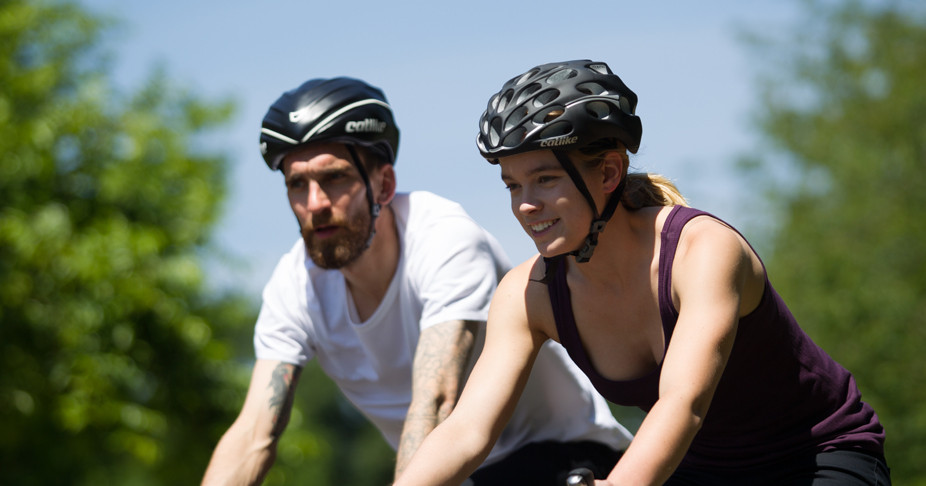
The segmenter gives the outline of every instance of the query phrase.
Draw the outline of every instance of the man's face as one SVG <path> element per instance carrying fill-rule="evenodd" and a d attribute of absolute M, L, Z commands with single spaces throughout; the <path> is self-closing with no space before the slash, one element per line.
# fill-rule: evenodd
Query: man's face
<path fill-rule="evenodd" d="M 366 187 L 346 148 L 340 144 L 313 144 L 292 151 L 283 159 L 283 170 L 290 205 L 299 223 L 301 232 L 309 256 L 317 266 L 328 269 L 337 269 L 348 265 L 357 259 L 365 249 L 371 232 L 371 217 L 366 197 Z"/>

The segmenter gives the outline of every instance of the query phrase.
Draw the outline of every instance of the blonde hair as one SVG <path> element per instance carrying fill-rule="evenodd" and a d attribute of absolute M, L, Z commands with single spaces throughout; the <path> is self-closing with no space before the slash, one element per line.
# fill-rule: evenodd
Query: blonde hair
<path fill-rule="evenodd" d="M 671 180 L 659 174 L 643 173 L 628 173 L 626 177 L 626 185 L 621 200 L 626 209 L 633 210 L 654 206 L 688 206 L 687 201 Z"/>
<path fill-rule="evenodd" d="M 617 152 L 622 160 L 622 173 L 626 180 L 625 187 L 621 198 L 621 202 L 627 210 L 637 210 L 645 207 L 662 206 L 689 206 L 686 199 L 671 180 L 659 174 L 643 173 L 629 173 L 629 158 L 626 148 L 619 142 L 614 139 L 603 139 L 596 144 L 575 154 L 585 161 L 585 166 L 595 166 L 602 163 L 607 152 Z"/>

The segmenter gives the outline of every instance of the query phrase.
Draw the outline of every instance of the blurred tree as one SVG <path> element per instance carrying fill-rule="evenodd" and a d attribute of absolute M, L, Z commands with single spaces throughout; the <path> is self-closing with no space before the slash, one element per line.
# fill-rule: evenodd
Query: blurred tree
<path fill-rule="evenodd" d="M 228 428 L 244 399 L 252 354 L 250 340 L 257 308 L 251 300 L 206 285 L 203 256 L 223 252 L 209 241 L 226 195 L 227 156 L 209 148 L 217 138 L 210 132 L 231 118 L 231 102 L 207 103 L 169 84 L 163 71 L 154 74 L 137 93 L 127 96 L 116 92 L 111 83 L 102 37 L 113 25 L 66 0 L 0 0 L 0 485 L 91 484 L 147 485 L 198 483 L 219 436 Z M 303 374 L 303 389 L 268 484 L 387 484 L 391 478 L 392 453 L 377 432 L 351 408 L 314 365 Z"/>
<path fill-rule="evenodd" d="M 235 295 L 211 293 L 205 285 L 199 256 L 209 248 L 209 238 L 225 195 L 226 157 L 198 149 L 198 140 L 231 116 L 231 102 L 206 103 L 168 86 L 163 75 L 154 75 L 134 96 L 121 96 L 108 84 L 106 58 L 99 49 L 100 36 L 110 23 L 94 17 L 71 3 L 59 1 L 3 0 L 0 4 L 0 434 L 0 484 L 191 484 L 199 480 L 214 443 L 206 443 L 231 421 L 243 394 L 244 379 L 227 343 L 234 332 L 253 323 L 254 306 Z"/>
<path fill-rule="evenodd" d="M 768 267 L 771 278 L 809 334 L 837 360 L 854 373 L 865 400 L 874 406 L 887 430 L 887 457 L 896 484 L 926 484 L 926 368 L 926 231 L 926 17 L 922 4 L 910 2 L 811 1 L 803 2 L 805 17 L 792 29 L 786 29 L 780 38 L 766 35 L 754 38 L 764 95 L 756 117 L 770 150 L 745 162 L 766 182 L 771 174 L 779 175 L 769 187 L 775 222 Z"/>

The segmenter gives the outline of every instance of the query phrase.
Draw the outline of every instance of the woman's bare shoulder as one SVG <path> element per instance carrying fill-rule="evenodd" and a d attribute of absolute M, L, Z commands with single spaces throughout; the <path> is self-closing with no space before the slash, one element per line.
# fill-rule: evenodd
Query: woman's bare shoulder
<path fill-rule="evenodd" d="M 539 255 L 535 255 L 512 269 L 501 281 L 495 295 L 493 302 L 493 307 L 504 308 L 507 315 L 511 318 L 517 317 L 526 321 L 531 328 L 551 337 L 553 332 L 552 309 L 550 304 L 547 284 L 542 281 L 546 271 L 545 261 Z"/>
<path fill-rule="evenodd" d="M 535 255 L 509 270 L 499 283 L 496 295 L 501 293 L 510 294 L 516 294 L 523 293 L 530 283 L 532 276 L 536 271 L 535 267 L 538 265 L 543 266 L 542 260 L 539 255 Z"/>

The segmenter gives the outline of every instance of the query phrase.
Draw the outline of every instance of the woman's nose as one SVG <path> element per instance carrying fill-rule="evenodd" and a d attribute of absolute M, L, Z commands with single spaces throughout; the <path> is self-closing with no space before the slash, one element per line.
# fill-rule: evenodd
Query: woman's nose
<path fill-rule="evenodd" d="M 521 190 L 520 197 L 518 203 L 518 211 L 522 214 L 529 214 L 538 211 L 542 206 L 542 204 L 538 198 L 536 198 L 532 191 L 525 188 Z"/>

